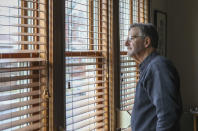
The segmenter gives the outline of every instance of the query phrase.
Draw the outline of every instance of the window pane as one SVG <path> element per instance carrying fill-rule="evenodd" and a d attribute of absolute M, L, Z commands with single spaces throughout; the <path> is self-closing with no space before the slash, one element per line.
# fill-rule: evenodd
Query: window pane
<path fill-rule="evenodd" d="M 48 89 L 47 80 L 47 62 L 46 23 L 46 4 L 44 0 L 35 1 L 15 0 L 0 0 L 0 66 L 0 130 L 39 130 L 46 129 L 47 123 L 46 124 L 47 116 L 47 93 Z"/>
<path fill-rule="evenodd" d="M 108 130 L 108 87 L 107 82 L 108 82 L 106 77 L 108 72 L 107 59 L 107 29 L 108 25 L 107 18 L 107 0 L 72 0 L 68 0 L 65 5 L 66 13 L 66 49 L 65 47 L 66 57 L 65 59 L 66 63 L 66 130 L 84 130 L 88 131 L 89 130 L 104 129 Z"/>

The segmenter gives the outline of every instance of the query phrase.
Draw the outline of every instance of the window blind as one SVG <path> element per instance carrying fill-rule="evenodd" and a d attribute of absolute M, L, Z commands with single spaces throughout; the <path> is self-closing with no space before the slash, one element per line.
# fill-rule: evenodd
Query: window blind
<path fill-rule="evenodd" d="M 127 49 L 124 44 L 127 39 L 128 35 L 128 31 L 130 24 L 135 23 L 147 23 L 148 21 L 148 15 L 149 9 L 148 11 L 149 0 L 121 0 L 119 1 L 120 15 L 120 22 L 119 20 L 120 26 L 120 110 L 125 111 L 129 111 L 127 112 L 131 113 L 133 106 L 134 102 L 136 83 L 137 85 L 139 75 L 138 66 L 136 62 L 131 58 L 127 56 Z"/>
<path fill-rule="evenodd" d="M 47 4 L 46 0 L 0 0 L 0 67 L 0 130 L 14 130 L 18 131 L 33 130 L 47 130 L 47 102 L 48 94 L 47 96 L 48 88 L 47 81 L 48 76 L 47 65 L 47 29 L 46 25 L 47 21 L 46 17 L 47 11 Z"/>
<path fill-rule="evenodd" d="M 65 23 L 66 31 L 66 45 L 65 49 L 66 83 L 66 130 L 73 130 L 78 131 L 87 130 L 108 130 L 108 64 L 108 0 L 65 0 L 66 19 Z"/>

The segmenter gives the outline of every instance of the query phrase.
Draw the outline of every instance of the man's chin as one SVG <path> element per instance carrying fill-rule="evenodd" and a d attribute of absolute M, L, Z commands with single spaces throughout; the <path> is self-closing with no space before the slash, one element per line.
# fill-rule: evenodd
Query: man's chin
<path fill-rule="evenodd" d="M 130 57 L 134 57 L 134 53 L 130 52 L 127 52 L 127 55 Z"/>
<path fill-rule="evenodd" d="M 128 56 L 133 58 L 138 64 L 139 62 L 138 57 L 135 53 L 129 52 L 127 54 Z"/>

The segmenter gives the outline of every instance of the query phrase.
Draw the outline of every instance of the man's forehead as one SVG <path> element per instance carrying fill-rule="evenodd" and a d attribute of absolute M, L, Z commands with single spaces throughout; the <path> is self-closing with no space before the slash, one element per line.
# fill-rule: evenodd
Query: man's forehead
<path fill-rule="evenodd" d="M 134 34 L 139 34 L 140 33 L 140 29 L 138 27 L 134 27 L 130 29 L 129 34 L 129 35 Z"/>

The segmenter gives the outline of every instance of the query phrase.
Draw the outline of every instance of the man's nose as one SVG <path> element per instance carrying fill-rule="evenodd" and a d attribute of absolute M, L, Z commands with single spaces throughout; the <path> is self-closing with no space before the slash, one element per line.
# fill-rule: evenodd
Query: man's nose
<path fill-rule="evenodd" d="M 128 46 L 129 44 L 128 40 L 125 41 L 125 46 Z"/>

